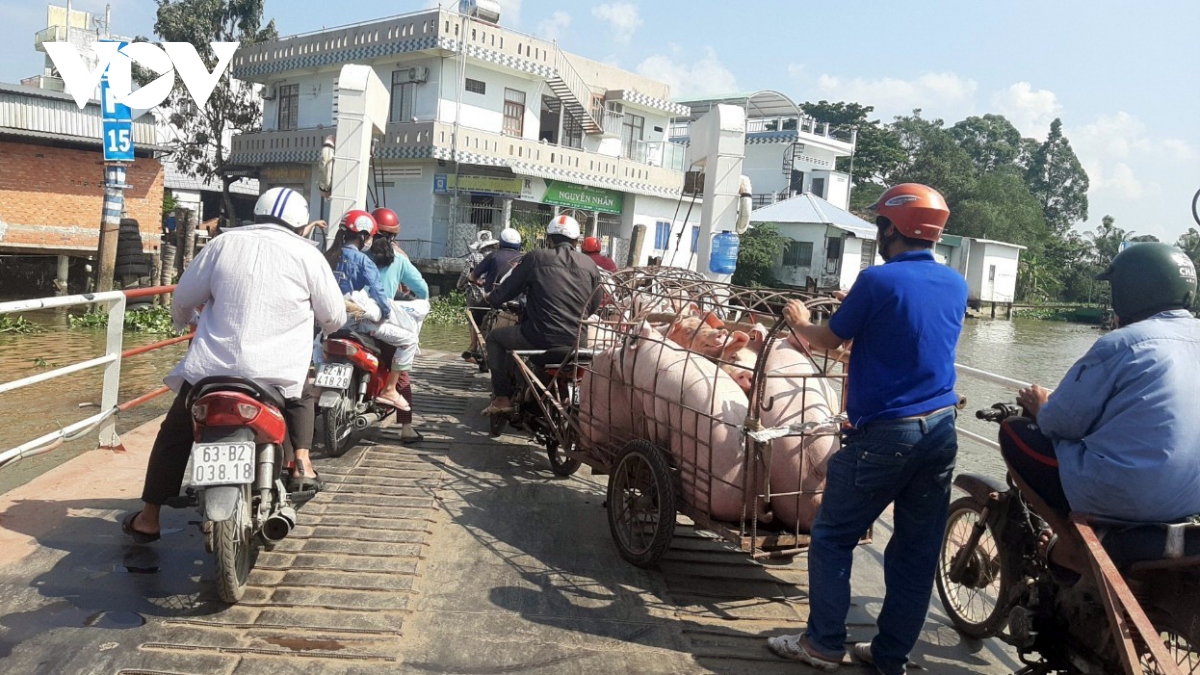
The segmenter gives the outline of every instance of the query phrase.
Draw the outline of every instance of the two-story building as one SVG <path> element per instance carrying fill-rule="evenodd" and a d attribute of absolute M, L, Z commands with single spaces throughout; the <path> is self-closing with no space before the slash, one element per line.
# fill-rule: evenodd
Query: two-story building
<path fill-rule="evenodd" d="M 374 152 L 367 206 L 384 205 L 396 210 L 402 219 L 401 239 L 414 259 L 461 256 L 479 228 L 497 229 L 508 223 L 542 224 L 560 209 L 569 209 L 620 263 L 628 262 L 635 225 L 653 233 L 659 223 L 675 221 L 684 180 L 683 147 L 668 140 L 672 120 L 689 116 L 687 107 L 671 102 L 667 84 L 563 51 L 556 45 L 456 11 L 432 9 L 395 17 L 289 37 L 238 51 L 231 69 L 234 77 L 263 86 L 266 101 L 262 132 L 233 138 L 231 163 L 258 167 L 263 189 L 288 185 L 307 195 L 315 213 L 329 213 L 317 183 L 323 139 L 333 134 L 339 74 L 344 63 L 370 64 L 390 91 L 390 121 Z"/>
<path fill-rule="evenodd" d="M 775 91 L 765 90 L 757 92 L 676 101 L 692 110 L 689 118 L 676 120 L 671 129 L 670 138 L 677 143 L 688 145 L 690 124 L 717 105 L 732 105 L 744 108 L 746 112 L 746 135 L 743 173 L 751 179 L 754 191 L 754 208 L 761 208 L 803 193 L 813 194 L 842 209 L 848 209 L 850 182 L 848 174 L 835 170 L 836 159 L 853 155 L 855 134 L 839 132 L 803 113 L 799 106 L 785 95 Z"/>

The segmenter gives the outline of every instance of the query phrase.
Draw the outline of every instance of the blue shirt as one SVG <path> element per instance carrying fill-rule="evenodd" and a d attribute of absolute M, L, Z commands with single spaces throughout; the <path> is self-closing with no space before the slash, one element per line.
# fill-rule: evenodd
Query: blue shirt
<path fill-rule="evenodd" d="M 418 299 L 429 299 L 428 286 L 420 272 L 404 254 L 396 252 L 394 261 L 380 271 L 383 291 L 386 296 L 394 299 L 401 284 L 409 288 Z"/>
<path fill-rule="evenodd" d="M 342 251 L 342 258 L 335 272 L 335 277 L 343 294 L 347 294 L 357 290 L 366 289 L 369 296 L 374 300 L 381 310 L 382 318 L 386 318 L 390 315 L 391 307 L 391 298 L 385 295 L 377 266 L 369 256 L 352 246 L 343 246 Z"/>
<path fill-rule="evenodd" d="M 1064 492 L 1072 509 L 1121 520 L 1167 522 L 1200 513 L 1200 346 L 1200 322 L 1183 310 L 1164 312 L 1103 336 L 1070 370 L 1036 416 L 1042 432 L 1054 441 Z"/>
<path fill-rule="evenodd" d="M 498 282 L 519 262 L 524 254 L 519 250 L 502 247 L 486 256 L 474 269 L 472 273 L 477 279 L 485 281 L 484 286 L 485 293 L 490 293 Z"/>
<path fill-rule="evenodd" d="M 869 267 L 861 272 L 848 295 L 829 321 L 829 328 L 843 340 L 854 340 L 850 358 L 847 391 L 847 410 L 851 425 L 861 427 L 871 421 L 909 417 L 956 404 L 955 352 L 967 306 L 967 286 L 962 276 L 952 269 L 937 262 L 930 251 L 903 252 L 881 266 Z"/>

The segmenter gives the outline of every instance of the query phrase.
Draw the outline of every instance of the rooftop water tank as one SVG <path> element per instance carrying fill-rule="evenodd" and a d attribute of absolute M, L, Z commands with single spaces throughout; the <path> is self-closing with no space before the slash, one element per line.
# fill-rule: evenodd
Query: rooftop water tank
<path fill-rule="evenodd" d="M 460 0 L 459 7 L 460 13 L 482 21 L 494 24 L 498 24 L 500 16 L 500 5 L 498 0 Z"/>

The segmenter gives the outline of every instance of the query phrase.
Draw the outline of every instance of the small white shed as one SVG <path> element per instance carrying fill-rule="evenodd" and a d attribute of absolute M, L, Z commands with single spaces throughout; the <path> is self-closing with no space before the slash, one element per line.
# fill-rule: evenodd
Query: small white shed
<path fill-rule="evenodd" d="M 788 245 L 779 252 L 773 274 L 785 285 L 847 290 L 853 285 L 861 269 L 884 262 L 876 253 L 876 226 L 810 193 L 805 193 L 756 210 L 751 214 L 751 223 L 771 223 L 777 226 L 781 235 L 789 239 Z"/>
<path fill-rule="evenodd" d="M 1018 272 L 1020 252 L 1027 248 L 1020 245 L 990 240 L 964 237 L 962 241 L 962 256 L 966 261 L 965 269 L 961 269 L 968 284 L 970 304 L 977 307 L 983 303 L 1012 303 L 1015 299 L 1015 290 Z"/>

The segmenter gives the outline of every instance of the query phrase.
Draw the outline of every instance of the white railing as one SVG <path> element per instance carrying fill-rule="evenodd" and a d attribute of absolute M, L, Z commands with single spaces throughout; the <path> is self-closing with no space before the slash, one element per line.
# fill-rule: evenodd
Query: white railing
<path fill-rule="evenodd" d="M 22 459 L 46 453 L 67 442 L 79 439 L 99 428 L 99 448 L 120 448 L 120 442 L 116 430 L 116 418 L 118 414 L 166 393 L 167 389 L 163 387 L 123 404 L 118 403 L 122 358 L 135 356 L 190 340 L 190 334 L 123 351 L 124 323 L 127 299 L 170 294 L 175 286 L 166 286 L 132 290 L 26 300 L 0 303 L 0 315 L 69 307 L 94 305 L 104 307 L 107 313 L 105 354 L 101 356 L 9 382 L 0 384 L 0 395 L 95 368 L 104 367 L 100 411 L 94 415 L 0 453 L 0 469 Z"/>
<path fill-rule="evenodd" d="M 0 467 L 24 458 L 47 452 L 62 442 L 76 439 L 99 427 L 101 447 L 116 447 L 119 442 L 116 435 L 115 418 L 117 411 L 126 297 L 120 290 L 103 293 L 28 300 L 0 303 L 0 315 L 83 305 L 99 305 L 105 307 L 108 316 L 106 350 L 104 356 L 6 383 L 0 385 L 0 394 L 16 390 L 92 368 L 104 367 L 104 374 L 100 412 L 76 423 L 32 440 L 0 454 Z"/>
<path fill-rule="evenodd" d="M 1025 382 L 997 374 L 956 363 L 956 370 L 960 376 L 965 376 L 999 385 L 1014 390 L 1026 388 L 1032 386 L 1030 383 Z M 956 432 L 960 435 L 998 451 L 1000 447 L 998 442 L 993 438 L 986 437 L 963 428 L 959 426 Z"/>

